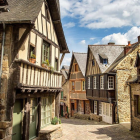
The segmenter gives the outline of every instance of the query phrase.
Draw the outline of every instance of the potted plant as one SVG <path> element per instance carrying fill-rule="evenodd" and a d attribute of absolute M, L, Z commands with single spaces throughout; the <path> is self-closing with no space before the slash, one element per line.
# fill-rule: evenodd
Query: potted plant
<path fill-rule="evenodd" d="M 31 54 L 31 59 L 30 57 L 29 62 L 34 63 L 36 62 L 36 55 L 35 54 Z"/>
<path fill-rule="evenodd" d="M 59 121 L 59 124 L 61 124 L 61 120 L 56 117 L 54 117 L 51 122 L 51 124 L 56 125 L 58 124 Z"/>
<path fill-rule="evenodd" d="M 50 66 L 49 61 L 47 58 L 47 60 L 42 62 L 42 67 L 50 69 L 49 68 L 49 64 Z"/>

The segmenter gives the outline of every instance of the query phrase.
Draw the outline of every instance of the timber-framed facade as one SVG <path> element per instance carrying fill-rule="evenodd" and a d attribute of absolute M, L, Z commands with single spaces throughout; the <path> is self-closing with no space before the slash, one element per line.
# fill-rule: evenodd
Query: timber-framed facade
<path fill-rule="evenodd" d="M 69 96 L 70 104 L 70 108 L 69 113 L 70 111 L 70 116 L 74 116 L 74 114 L 88 114 L 90 113 L 90 109 L 89 100 L 86 99 L 85 81 L 85 74 L 86 64 L 87 54 L 85 53 L 81 53 L 73 52 L 70 66 L 68 78 L 69 82 Z"/>
<path fill-rule="evenodd" d="M 60 17 L 59 1 L 51 0 L 35 0 L 31 1 L 25 0 L 21 3 L 21 0 L 12 0 L 14 1 L 7 0 L 7 4 L 9 4 L 5 6 L 10 10 L 1 13 L 0 22 L 0 41 L 1 63 L 2 67 L 1 71 L 1 75 L 0 102 L 0 129 L 3 131 L 0 131 L 0 139 L 4 139 L 8 138 L 10 139 L 17 140 L 24 139 L 22 140 L 33 139 L 38 137 L 41 130 L 51 124 L 51 120 L 56 116 L 59 117 L 60 95 L 62 88 L 61 81 L 62 83 L 62 75 L 60 71 L 60 53 L 64 54 L 69 52 L 64 35 Z"/>

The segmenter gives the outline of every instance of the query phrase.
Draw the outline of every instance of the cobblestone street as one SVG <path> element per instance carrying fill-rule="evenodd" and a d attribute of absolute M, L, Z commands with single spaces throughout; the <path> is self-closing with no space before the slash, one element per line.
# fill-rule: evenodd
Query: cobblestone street
<path fill-rule="evenodd" d="M 123 125 L 119 124 L 110 125 L 103 122 L 98 122 L 87 120 L 71 119 L 67 119 L 61 118 L 62 122 L 63 136 L 60 138 L 55 140 L 140 140 L 140 134 L 130 131 L 125 127 Z"/>

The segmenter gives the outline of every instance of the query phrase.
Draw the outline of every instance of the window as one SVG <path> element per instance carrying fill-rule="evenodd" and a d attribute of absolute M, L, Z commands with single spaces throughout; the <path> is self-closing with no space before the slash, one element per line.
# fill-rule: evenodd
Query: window
<path fill-rule="evenodd" d="M 102 115 L 102 102 L 99 102 L 99 114 Z"/>
<path fill-rule="evenodd" d="M 72 91 L 76 90 L 75 89 L 75 82 L 72 82 Z"/>
<path fill-rule="evenodd" d="M 90 89 L 90 77 L 88 77 L 88 89 Z"/>
<path fill-rule="evenodd" d="M 46 43 L 48 42 L 43 42 L 43 46 L 42 55 L 42 62 L 46 61 L 48 59 L 49 61 L 50 55 L 49 57 L 50 53 L 50 44 Z"/>
<path fill-rule="evenodd" d="M 135 115 L 136 117 L 140 115 L 140 95 L 134 95 L 134 105 Z"/>
<path fill-rule="evenodd" d="M 103 64 L 108 64 L 107 59 L 103 59 Z"/>
<path fill-rule="evenodd" d="M 92 60 L 92 66 L 95 66 L 95 62 L 96 61 Z"/>
<path fill-rule="evenodd" d="M 29 58 L 33 58 L 33 55 L 35 55 L 35 47 L 31 45 L 30 44 L 30 49 Z"/>
<path fill-rule="evenodd" d="M 113 76 L 109 76 L 108 79 L 108 89 L 114 89 L 114 77 Z"/>
<path fill-rule="evenodd" d="M 56 57 L 55 62 L 55 70 L 58 71 L 58 59 Z"/>
<path fill-rule="evenodd" d="M 100 76 L 100 89 L 104 89 L 104 76 Z"/>
<path fill-rule="evenodd" d="M 94 76 L 93 79 L 93 89 L 96 89 L 96 76 Z"/>
<path fill-rule="evenodd" d="M 61 93 L 61 99 L 63 99 L 63 90 Z"/>
<path fill-rule="evenodd" d="M 52 96 L 48 96 L 50 97 L 43 97 L 41 100 L 41 127 L 45 127 L 46 125 L 51 124 L 51 117 L 52 119 L 51 115 L 52 117 L 51 112 L 52 104 L 51 106 L 52 102 Z"/>
<path fill-rule="evenodd" d="M 78 70 L 78 64 L 75 64 L 75 72 L 79 71 Z"/>
<path fill-rule="evenodd" d="M 94 114 L 97 114 L 97 101 L 94 101 Z"/>
<path fill-rule="evenodd" d="M 84 92 L 85 88 L 85 81 L 82 81 L 82 89 Z"/>

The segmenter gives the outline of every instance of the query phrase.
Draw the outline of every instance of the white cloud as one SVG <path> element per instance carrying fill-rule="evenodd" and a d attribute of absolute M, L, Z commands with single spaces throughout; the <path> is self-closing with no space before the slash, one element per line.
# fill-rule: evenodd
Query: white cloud
<path fill-rule="evenodd" d="M 95 38 L 93 37 L 91 38 L 89 39 L 91 40 L 95 40 Z"/>
<path fill-rule="evenodd" d="M 140 34 L 140 27 L 132 27 L 128 32 L 124 33 L 120 34 L 122 33 L 114 33 L 110 35 L 106 36 L 103 38 L 102 38 L 101 42 L 98 42 L 98 44 L 107 44 L 109 42 L 114 42 L 115 44 L 126 45 L 128 44 L 128 41 L 131 41 L 131 43 L 137 42 L 137 38 Z"/>
<path fill-rule="evenodd" d="M 74 22 L 70 22 L 66 24 L 65 23 L 64 27 L 69 28 L 76 26 L 75 25 L 75 23 Z"/>
<path fill-rule="evenodd" d="M 82 40 L 80 43 L 80 44 L 85 45 L 86 44 L 86 40 Z"/>
<path fill-rule="evenodd" d="M 64 57 L 63 62 L 62 60 L 62 65 L 70 65 L 71 57 Z"/>
<path fill-rule="evenodd" d="M 100 28 L 123 27 L 121 26 L 140 26 L 140 20 L 139 16 L 140 10 L 140 0 L 112 0 L 114 1 L 110 0 L 60 0 L 61 10 L 62 17 L 69 16 L 75 18 L 79 18 L 79 22 L 80 26 L 86 27 L 91 29 Z"/>

